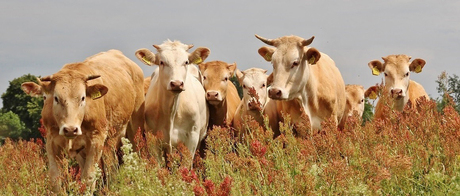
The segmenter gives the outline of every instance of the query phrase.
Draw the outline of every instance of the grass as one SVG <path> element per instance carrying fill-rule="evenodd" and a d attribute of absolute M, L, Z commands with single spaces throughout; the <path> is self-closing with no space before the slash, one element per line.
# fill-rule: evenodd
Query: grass
<path fill-rule="evenodd" d="M 386 107 L 388 116 L 384 119 L 368 121 L 362 127 L 360 120 L 356 117 L 349 119 L 343 130 L 337 130 L 331 121 L 324 122 L 322 131 L 313 131 L 303 125 L 292 125 L 288 115 L 281 125 L 281 136 L 273 139 L 271 130 L 266 131 L 255 122 L 249 120 L 245 127 L 249 133 L 241 140 L 234 137 L 232 129 L 219 127 L 209 131 L 207 157 L 195 159 L 193 169 L 187 167 L 191 161 L 185 146 L 179 146 L 171 155 L 169 168 L 165 165 L 159 145 L 161 137 L 146 133 L 144 138 L 139 133 L 134 145 L 140 152 L 133 152 L 134 147 L 127 141 L 123 142 L 124 162 L 110 178 L 104 182 L 99 178 L 96 195 L 331 195 L 460 195 L 460 116 L 452 106 L 446 106 L 442 112 L 438 112 L 434 101 L 421 100 L 417 109 L 408 107 L 402 112 L 393 111 Z M 0 193 L 4 195 L 50 195 L 46 153 L 42 141 L 14 141 L 8 140 L 0 148 Z M 68 169 L 64 175 L 66 192 L 70 195 L 80 195 L 89 194 L 79 181 L 78 168 L 73 161 L 66 160 L 63 167 Z M 297 138 L 293 133 L 294 126 L 297 131 Z"/>

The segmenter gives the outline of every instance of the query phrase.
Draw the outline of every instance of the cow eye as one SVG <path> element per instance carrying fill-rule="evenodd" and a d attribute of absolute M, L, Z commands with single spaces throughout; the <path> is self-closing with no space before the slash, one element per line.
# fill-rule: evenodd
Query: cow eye
<path fill-rule="evenodd" d="M 185 65 L 188 65 L 189 63 L 189 61 L 187 61 L 186 60 Z"/>
<path fill-rule="evenodd" d="M 226 77 L 225 76 L 224 81 L 228 81 L 228 77 Z"/>
<path fill-rule="evenodd" d="M 405 77 L 408 77 L 409 76 L 409 72 L 408 71 L 405 75 Z"/>
<path fill-rule="evenodd" d="M 246 85 L 243 84 L 243 88 L 246 88 Z"/>
<path fill-rule="evenodd" d="M 203 76 L 203 80 L 206 80 L 208 78 L 205 76 Z"/>
<path fill-rule="evenodd" d="M 85 101 L 85 97 L 84 95 L 81 99 L 82 102 Z"/>
<path fill-rule="evenodd" d="M 54 99 L 56 103 L 59 103 L 59 100 L 57 96 L 55 96 Z"/>
<path fill-rule="evenodd" d="M 45 96 L 43 96 L 43 98 L 45 101 L 47 97 Z"/>
<path fill-rule="evenodd" d="M 364 101 L 364 99 L 361 99 L 361 103 L 365 102 Z"/>
<path fill-rule="evenodd" d="M 385 77 L 387 77 L 389 75 L 386 73 L 384 73 Z"/>
<path fill-rule="evenodd" d="M 164 65 L 163 61 L 160 61 L 160 65 Z"/>
<path fill-rule="evenodd" d="M 299 65 L 299 62 L 298 61 L 294 61 L 291 68 L 292 68 Z"/>
<path fill-rule="evenodd" d="M 264 84 L 262 84 L 262 88 L 265 88 L 267 86 Z"/>

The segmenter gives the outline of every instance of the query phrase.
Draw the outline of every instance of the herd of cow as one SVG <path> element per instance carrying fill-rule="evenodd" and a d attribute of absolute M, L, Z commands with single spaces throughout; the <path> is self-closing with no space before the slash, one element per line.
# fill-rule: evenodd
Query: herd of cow
<path fill-rule="evenodd" d="M 204 62 L 210 53 L 208 48 L 200 47 L 189 53 L 193 45 L 187 45 L 177 41 L 166 41 L 160 45 L 154 45 L 157 54 L 145 48 L 135 51 L 136 57 L 147 66 L 158 65 L 150 77 L 145 78 L 142 69 L 116 49 L 94 55 L 82 62 L 67 64 L 55 74 L 37 79 L 39 83 L 27 82 L 22 84 L 23 91 L 32 96 L 44 96 L 44 105 L 42 111 L 43 124 L 47 131 L 46 149 L 49 162 L 49 171 L 53 190 L 58 192 L 61 188 L 60 171 L 58 165 L 65 154 L 76 159 L 81 168 L 81 177 L 89 186 L 94 188 L 96 163 L 100 161 L 105 143 L 110 129 L 115 129 L 117 133 L 113 137 L 119 140 L 124 136 L 133 141 L 135 132 L 139 129 L 155 133 L 162 132 L 164 152 L 170 152 L 172 148 L 180 142 L 188 148 L 193 156 L 198 148 L 203 148 L 207 131 L 214 126 L 232 126 L 236 137 L 244 137 L 244 120 L 248 114 L 262 125 L 264 114 L 268 117 L 270 127 L 276 136 L 280 134 L 278 129 L 284 113 L 290 115 L 294 124 L 303 121 L 302 115 L 307 116 L 312 129 L 321 129 L 321 124 L 324 120 L 332 118 L 338 128 L 342 128 L 347 118 L 355 112 L 362 116 L 365 97 L 375 98 L 378 89 L 377 85 L 366 90 L 360 85 L 345 85 L 341 75 L 333 60 L 327 55 L 310 46 L 314 38 L 306 39 L 296 36 L 285 36 L 274 39 L 268 39 L 255 35 L 259 40 L 273 47 L 263 46 L 257 51 L 262 57 L 273 65 L 273 72 L 267 76 L 267 69 L 253 68 L 243 71 L 238 70 L 236 63 L 230 64 L 220 61 Z M 401 111 L 410 99 L 413 105 L 416 99 L 422 96 L 429 97 L 421 85 L 409 79 L 410 72 L 420 73 L 425 64 L 424 59 L 415 59 L 410 62 L 411 57 L 406 55 L 390 55 L 382 58 L 383 62 L 375 60 L 368 63 L 373 75 L 378 75 L 383 72 L 385 76 L 383 93 L 389 93 L 396 109 Z M 244 91 L 244 97 L 240 100 L 237 89 L 229 79 L 235 74 Z M 383 117 L 381 110 L 382 104 L 379 99 L 375 111 L 375 118 Z"/>

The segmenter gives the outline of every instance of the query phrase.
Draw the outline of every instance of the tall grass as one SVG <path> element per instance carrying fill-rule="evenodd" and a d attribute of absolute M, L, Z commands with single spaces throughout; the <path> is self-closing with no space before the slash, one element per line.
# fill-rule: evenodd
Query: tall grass
<path fill-rule="evenodd" d="M 166 166 L 160 146 L 162 137 L 149 134 L 137 134 L 135 143 L 123 142 L 123 163 L 107 184 L 98 186 L 96 194 L 117 195 L 311 195 L 415 195 L 428 194 L 455 195 L 460 194 L 460 116 L 452 106 L 446 106 L 442 112 L 438 112 L 434 101 L 421 100 L 416 108 L 406 107 L 403 112 L 395 111 L 386 106 L 386 118 L 366 122 L 363 127 L 357 117 L 350 117 L 343 130 L 338 130 L 330 120 L 323 123 L 321 131 L 310 130 L 307 126 L 290 124 L 289 116 L 280 124 L 281 135 L 274 139 L 271 130 L 265 131 L 258 123 L 251 121 L 244 127 L 249 133 L 242 139 L 234 137 L 233 129 L 222 127 L 215 128 L 209 132 L 205 159 L 197 155 L 192 168 L 188 167 L 191 160 L 187 150 L 182 144 L 169 156 L 170 164 Z M 8 139 L 0 150 L 0 192 L 7 195 L 50 195 L 46 154 L 41 141 L 23 141 L 13 142 Z M 78 181 L 78 177 L 70 172 L 75 166 L 68 164 L 69 175 L 65 178 L 70 182 L 66 186 Z M 67 188 L 67 193 L 76 195 L 85 193 L 77 189 Z M 294 126 L 297 133 L 293 134 Z M 139 148 L 139 152 L 132 151 Z"/>

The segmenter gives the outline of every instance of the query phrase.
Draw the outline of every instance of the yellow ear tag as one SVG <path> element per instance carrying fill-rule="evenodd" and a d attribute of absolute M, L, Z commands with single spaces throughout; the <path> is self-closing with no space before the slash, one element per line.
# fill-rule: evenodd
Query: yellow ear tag
<path fill-rule="evenodd" d="M 270 53 L 266 53 L 264 57 L 265 60 L 267 61 L 271 61 L 272 59 Z"/>
<path fill-rule="evenodd" d="M 100 91 L 95 91 L 97 92 L 93 92 L 91 95 L 91 98 L 94 99 L 100 98 L 102 96 Z"/>
<path fill-rule="evenodd" d="M 315 56 L 313 56 L 309 59 L 308 63 L 309 61 L 309 64 L 314 64 L 316 59 Z"/>
<path fill-rule="evenodd" d="M 377 67 L 373 67 L 375 68 L 372 68 L 372 74 L 378 76 L 380 73 L 379 69 Z"/>
<path fill-rule="evenodd" d="M 192 63 L 197 65 L 203 62 L 202 58 L 200 57 L 199 57 L 194 61 Z"/>
<path fill-rule="evenodd" d="M 414 71 L 417 73 L 420 73 L 422 70 L 421 66 L 419 64 L 415 69 Z"/>
<path fill-rule="evenodd" d="M 375 91 L 372 91 L 368 97 L 371 99 L 376 99 L 377 97 L 377 93 L 376 95 Z"/>
<path fill-rule="evenodd" d="M 146 56 L 145 56 L 141 58 L 143 59 L 142 60 L 146 63 L 150 65 L 153 64 L 148 60 L 146 58 Z"/>

